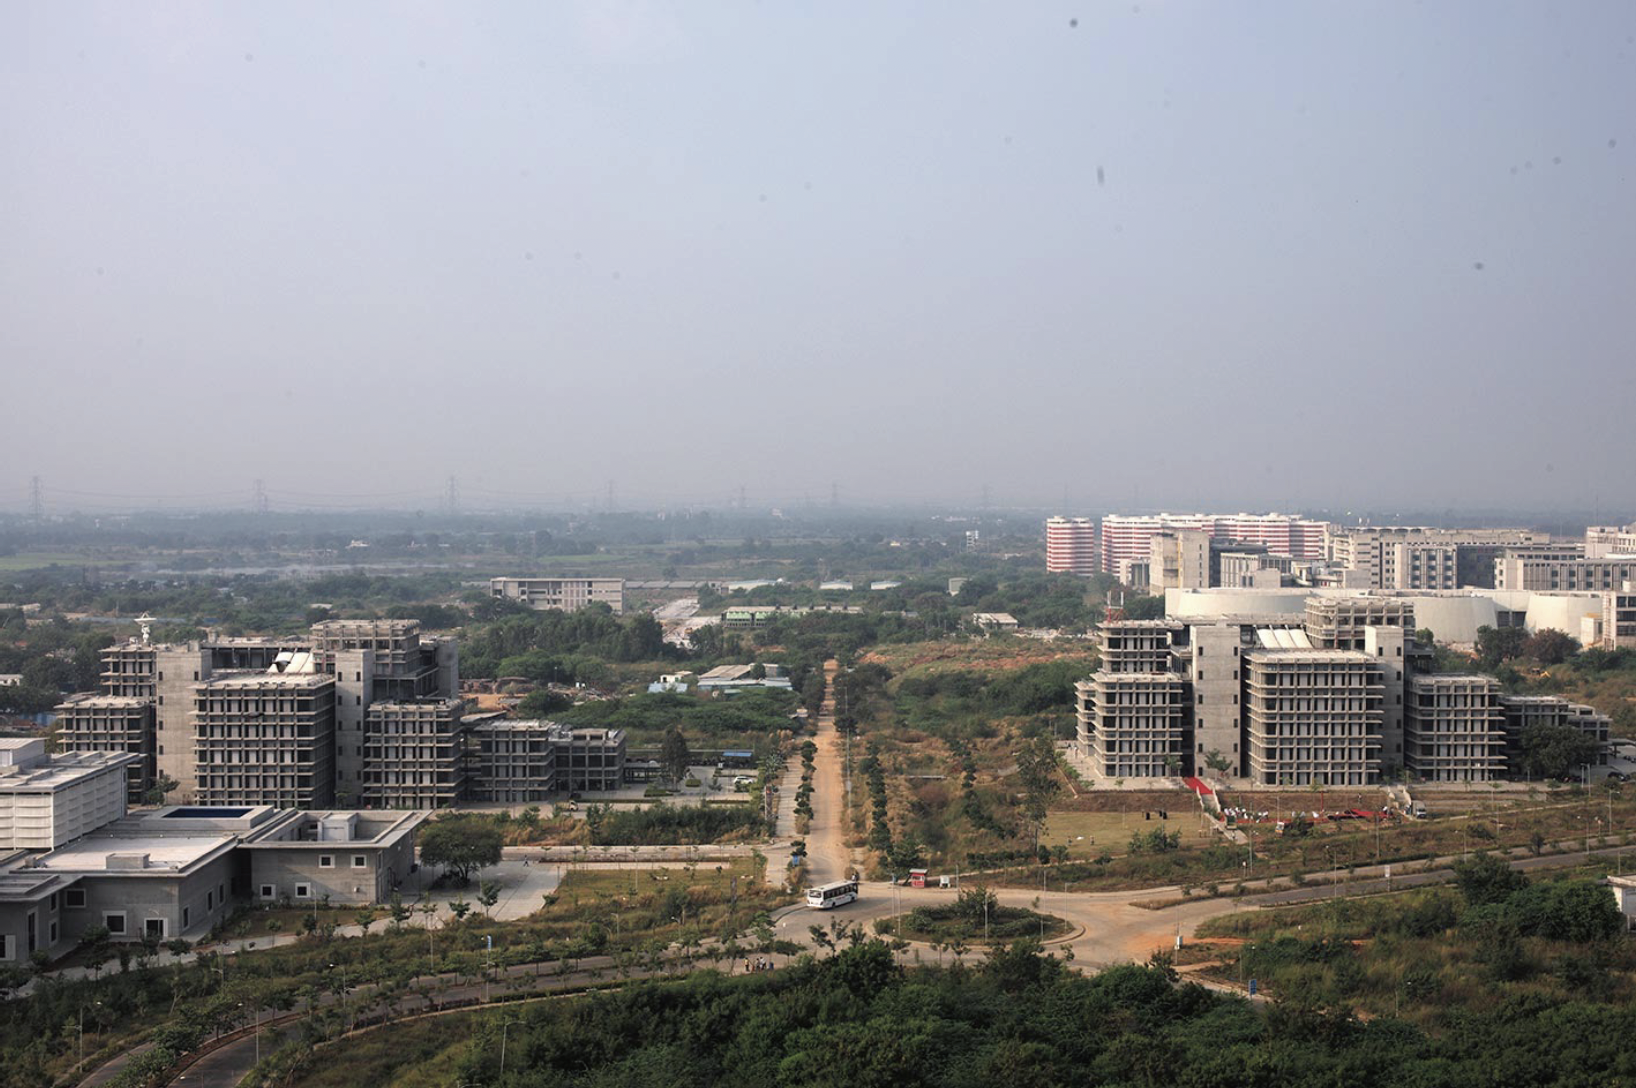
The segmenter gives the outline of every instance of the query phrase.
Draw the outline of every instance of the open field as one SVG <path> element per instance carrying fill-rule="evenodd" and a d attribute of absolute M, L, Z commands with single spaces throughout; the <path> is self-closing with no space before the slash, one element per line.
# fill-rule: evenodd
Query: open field
<path fill-rule="evenodd" d="M 44 568 L 53 565 L 81 565 L 97 561 L 82 554 L 68 553 L 43 553 L 22 553 L 6 556 L 0 556 L 0 572 L 10 573 Z"/>
<path fill-rule="evenodd" d="M 648 892 L 663 891 L 673 887 L 701 886 L 725 891 L 730 890 L 732 878 L 738 877 L 741 889 L 759 880 L 758 867 L 752 859 L 736 859 L 729 861 L 700 861 L 691 873 L 684 864 L 661 867 L 634 865 L 628 868 L 568 868 L 556 893 L 558 901 L 577 897 L 585 899 L 610 898 Z"/>
<path fill-rule="evenodd" d="M 859 659 L 863 662 L 885 665 L 895 676 L 923 676 L 952 671 L 1002 672 L 1060 660 L 1081 660 L 1085 662 L 1087 676 L 1094 667 L 1096 655 L 1088 641 L 1066 639 L 1048 642 L 1016 638 L 996 638 L 970 641 L 943 640 L 873 647 Z"/>
<path fill-rule="evenodd" d="M 1195 849 L 1221 840 L 1219 834 L 1202 822 L 1197 807 L 1168 808 L 1169 820 L 1161 819 L 1156 809 L 1148 810 L 1152 818 L 1144 819 L 1144 810 L 1109 812 L 1051 812 L 1039 838 L 1045 846 L 1064 845 L 1075 858 L 1093 857 L 1101 853 L 1118 854 L 1126 850 L 1132 834 L 1146 834 L 1152 831 L 1181 832 L 1180 849 Z M 1182 803 L 1188 804 L 1186 796 L 1177 794 Z"/>

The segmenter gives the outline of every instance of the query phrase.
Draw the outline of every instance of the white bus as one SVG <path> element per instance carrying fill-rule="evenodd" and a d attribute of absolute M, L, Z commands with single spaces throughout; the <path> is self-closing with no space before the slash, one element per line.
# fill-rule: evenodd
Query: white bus
<path fill-rule="evenodd" d="M 858 883 L 854 881 L 840 881 L 807 889 L 806 900 L 808 907 L 816 909 L 827 909 L 840 906 L 858 899 Z"/>

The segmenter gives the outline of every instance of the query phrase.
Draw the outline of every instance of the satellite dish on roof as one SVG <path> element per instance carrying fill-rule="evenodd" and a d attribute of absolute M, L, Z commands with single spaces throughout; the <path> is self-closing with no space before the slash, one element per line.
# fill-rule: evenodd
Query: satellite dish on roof
<path fill-rule="evenodd" d="M 145 612 L 144 614 L 136 618 L 136 622 L 139 624 L 140 630 L 141 641 L 144 646 L 150 644 L 151 638 L 151 625 L 156 622 L 154 617 Z"/>

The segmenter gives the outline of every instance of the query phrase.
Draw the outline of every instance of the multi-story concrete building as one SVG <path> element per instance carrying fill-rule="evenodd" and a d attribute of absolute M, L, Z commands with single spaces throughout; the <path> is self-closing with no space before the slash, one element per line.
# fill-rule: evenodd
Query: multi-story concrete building
<path fill-rule="evenodd" d="M 1178 530 L 1156 531 L 1149 539 L 1149 587 L 1155 591 L 1170 588 L 1208 588 L 1211 584 L 1212 538 L 1201 530 Z"/>
<path fill-rule="evenodd" d="M 391 808 L 438 808 L 451 806 L 467 794 L 466 729 L 462 719 L 464 704 L 456 699 L 371 703 L 364 726 L 362 800 L 367 806 Z"/>
<path fill-rule="evenodd" d="M 1125 753 L 1141 757 L 1173 757 L 1180 737 L 1180 774 L 1213 772 L 1262 784 L 1267 773 L 1289 779 L 1298 772 L 1289 763 L 1321 747 L 1323 756 L 1311 756 L 1300 783 L 1353 784 L 1375 781 L 1404 764 L 1404 692 L 1411 665 L 1404 626 L 1366 626 L 1359 635 L 1351 624 L 1363 618 L 1388 619 L 1385 613 L 1369 615 L 1316 608 L 1311 615 L 1279 614 L 1192 620 L 1118 621 L 1105 624 L 1098 633 L 1102 670 L 1077 686 L 1080 750 L 1095 764 L 1118 766 L 1122 777 L 1133 777 L 1138 759 L 1119 762 L 1108 757 Z M 1181 691 L 1183 716 L 1167 718 L 1162 737 L 1132 732 L 1136 727 L 1152 730 L 1157 693 Z M 1368 663 L 1367 715 L 1358 718 L 1351 689 L 1360 660 Z M 1110 676 L 1143 676 L 1146 682 L 1119 689 L 1104 683 Z M 1102 705 L 1101 698 L 1123 689 L 1142 698 Z M 1262 662 L 1258 681 L 1247 664 L 1252 655 Z M 1322 647 L 1312 635 L 1316 626 L 1333 645 Z M 1146 747 L 1117 747 L 1119 741 L 1144 741 Z M 1393 610 L 1390 618 L 1401 624 L 1404 611 Z M 1259 726 L 1253 696 L 1261 694 Z M 1135 715 L 1134 724 L 1121 720 L 1121 715 Z"/>
<path fill-rule="evenodd" d="M 1448 529 L 1396 526 L 1355 526 L 1334 528 L 1329 539 L 1329 559 L 1339 569 L 1360 572 L 1359 581 L 1372 588 L 1445 590 L 1466 586 L 1493 587 L 1493 561 L 1507 549 L 1552 544 L 1548 533 L 1517 529 Z"/>
<path fill-rule="evenodd" d="M 1096 523 L 1090 517 L 1050 517 L 1046 522 L 1046 571 L 1089 576 L 1098 572 Z"/>
<path fill-rule="evenodd" d="M 1411 677 L 1405 725 L 1405 768 L 1416 777 L 1428 781 L 1491 781 L 1505 777 L 1505 720 L 1500 683 L 1492 677 L 1470 674 L 1428 674 Z"/>
<path fill-rule="evenodd" d="M 1500 700 L 1505 717 L 1505 755 L 1508 767 L 1515 773 L 1523 764 L 1523 741 L 1525 733 L 1534 726 L 1569 727 L 1579 730 L 1598 743 L 1600 750 L 1594 763 L 1601 765 L 1607 762 L 1607 744 L 1611 722 L 1610 718 L 1591 707 L 1554 696 L 1544 695 L 1533 696 L 1501 695 Z"/>
<path fill-rule="evenodd" d="M 560 783 L 572 792 L 613 790 L 622 783 L 627 756 L 626 739 L 624 730 L 612 729 L 584 728 L 570 730 L 566 747 L 559 743 L 556 758 Z"/>
<path fill-rule="evenodd" d="M 1226 588 L 1277 588 L 1292 582 L 1295 577 L 1295 566 L 1299 561 L 1290 556 L 1260 551 L 1234 550 L 1230 545 L 1216 556 L 1217 574 L 1213 584 Z"/>
<path fill-rule="evenodd" d="M 1413 632 L 1415 623 L 1414 602 L 1400 597 L 1355 595 L 1351 596 L 1316 596 L 1307 598 L 1304 627 L 1314 647 L 1322 649 L 1364 649 L 1368 630 L 1372 628 L 1391 627 Z"/>
<path fill-rule="evenodd" d="M 1187 750 L 1190 733 L 1188 688 L 1185 679 L 1176 673 L 1100 671 L 1076 686 L 1080 705 L 1081 741 L 1099 776 L 1109 779 L 1175 775 L 1190 767 Z"/>
<path fill-rule="evenodd" d="M 1101 570 L 1117 574 L 1121 560 L 1148 560 L 1152 535 L 1157 532 L 1181 530 L 1202 532 L 1213 539 L 1235 541 L 1262 546 L 1275 553 L 1303 559 L 1324 559 L 1328 523 L 1281 514 L 1241 515 L 1203 514 L 1134 516 L 1106 515 L 1101 522 Z"/>
<path fill-rule="evenodd" d="M 127 769 L 138 757 L 118 752 L 88 752 L 48 756 L 43 739 L 0 738 L 0 849 L 49 850 L 81 836 L 125 814 Z"/>
<path fill-rule="evenodd" d="M 1609 592 L 1620 589 L 1625 582 L 1636 581 L 1636 557 L 1605 557 L 1597 559 L 1549 560 L 1507 556 L 1495 562 L 1497 588 L 1504 590 Z"/>
<path fill-rule="evenodd" d="M 334 801 L 336 689 L 334 678 L 310 671 L 291 672 L 246 672 L 205 681 L 194 686 L 193 800 L 206 805 L 262 805 L 291 808 L 328 807 Z"/>
<path fill-rule="evenodd" d="M 318 623 L 313 629 L 313 656 L 318 670 L 335 678 L 337 694 L 336 796 L 348 804 L 365 798 L 369 791 L 366 779 L 373 778 L 375 787 L 381 785 L 382 768 L 369 769 L 369 716 L 375 703 L 407 704 L 422 701 L 437 704 L 459 696 L 458 646 L 454 640 L 422 637 L 418 620 L 335 620 Z M 431 795 L 405 795 L 405 799 L 384 802 L 396 807 L 435 807 L 438 799 Z"/>
<path fill-rule="evenodd" d="M 1583 548 L 1583 558 L 1595 559 L 1636 556 L 1636 523 L 1625 527 L 1609 526 L 1587 527 Z"/>
<path fill-rule="evenodd" d="M 128 800 L 129 804 L 142 804 L 154 780 L 155 768 L 153 708 L 152 698 L 79 693 L 55 707 L 56 719 L 53 725 L 58 749 L 63 752 L 124 752 L 138 757 L 127 766 Z"/>
<path fill-rule="evenodd" d="M 530 720 L 493 720 L 476 723 L 471 730 L 471 749 L 473 761 L 472 801 L 513 804 L 545 801 L 559 795 L 557 756 L 569 748 L 571 730 L 548 721 Z"/>
<path fill-rule="evenodd" d="M 1636 583 L 1626 581 L 1619 590 L 1603 593 L 1603 604 L 1599 630 L 1601 646 L 1606 649 L 1636 648 Z"/>
<path fill-rule="evenodd" d="M 497 577 L 490 580 L 492 597 L 517 601 L 537 610 L 555 609 L 565 611 L 576 611 L 594 603 L 606 603 L 617 615 L 623 611 L 624 580 L 619 578 L 595 577 Z"/>
<path fill-rule="evenodd" d="M 1380 667 L 1369 654 L 1353 651 L 1253 651 L 1245 656 L 1249 779 L 1260 785 L 1367 785 L 1378 781 L 1381 767 L 1381 703 L 1383 696 Z"/>

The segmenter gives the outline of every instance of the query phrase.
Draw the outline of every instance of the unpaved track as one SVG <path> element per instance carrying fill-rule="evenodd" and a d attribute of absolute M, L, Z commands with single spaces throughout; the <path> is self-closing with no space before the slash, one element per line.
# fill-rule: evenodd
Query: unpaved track
<path fill-rule="evenodd" d="M 826 688 L 824 700 L 819 709 L 814 739 L 816 746 L 813 799 L 814 816 L 807 836 L 809 883 L 815 885 L 844 879 L 856 869 L 851 849 L 846 845 L 844 767 L 846 739 L 839 734 L 835 724 L 834 680 L 839 668 L 833 659 L 824 664 Z"/>

